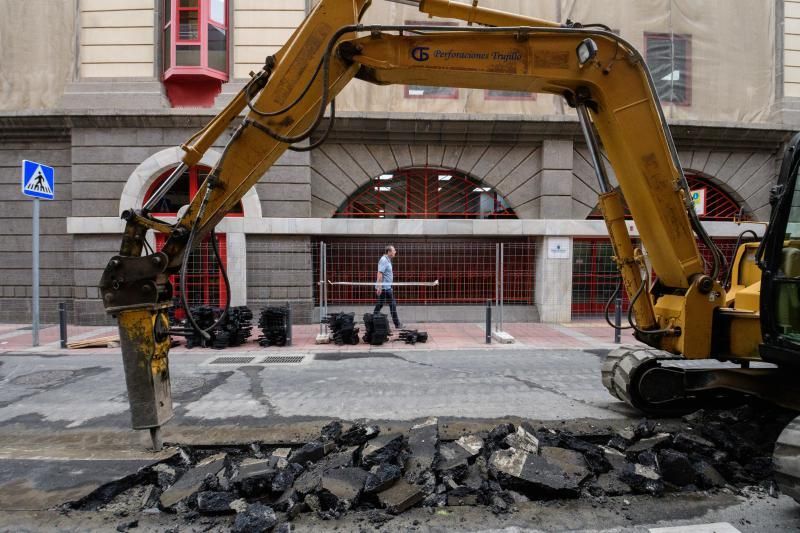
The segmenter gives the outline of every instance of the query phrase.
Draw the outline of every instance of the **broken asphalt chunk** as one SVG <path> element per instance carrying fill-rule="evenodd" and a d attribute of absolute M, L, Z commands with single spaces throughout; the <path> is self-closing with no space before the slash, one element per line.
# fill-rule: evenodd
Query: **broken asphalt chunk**
<path fill-rule="evenodd" d="M 714 454 L 716 449 L 713 443 L 702 437 L 693 433 L 685 432 L 679 432 L 674 437 L 672 446 L 677 450 L 689 453 L 695 453 L 703 455 L 710 456 Z"/>
<path fill-rule="evenodd" d="M 409 482 L 414 483 L 421 479 L 424 473 L 431 469 L 437 458 L 437 451 L 439 439 L 438 419 L 434 418 L 430 418 L 424 422 L 413 426 L 410 430 L 408 436 L 408 446 L 411 456 L 406 460 L 405 465 L 406 478 Z"/>
<path fill-rule="evenodd" d="M 269 531 L 277 524 L 278 520 L 272 508 L 259 503 L 255 503 L 248 506 L 244 512 L 237 514 L 232 530 L 233 533 L 261 533 Z"/>
<path fill-rule="evenodd" d="M 324 441 L 336 441 L 342 434 L 343 429 L 341 422 L 337 421 L 333 421 L 322 428 L 321 433 L 321 439 Z"/>
<path fill-rule="evenodd" d="M 176 470 L 172 467 L 164 463 L 160 463 L 152 467 L 153 471 L 157 473 L 157 484 L 163 489 L 165 489 L 172 485 L 175 481 L 177 476 Z"/>
<path fill-rule="evenodd" d="M 284 513 L 291 518 L 293 518 L 300 514 L 305 507 L 304 497 L 295 490 L 290 488 L 282 494 L 272 506 L 276 510 Z"/>
<path fill-rule="evenodd" d="M 304 465 L 308 462 L 316 462 L 335 449 L 335 443 L 331 442 L 324 442 L 319 440 L 315 440 L 308 443 L 299 449 L 294 451 L 290 457 L 291 462 L 292 462 Z"/>
<path fill-rule="evenodd" d="M 473 456 L 467 450 L 455 443 L 440 444 L 438 458 L 435 467 L 443 476 L 447 476 L 459 481 L 466 476 L 469 465 L 468 460 Z"/>
<path fill-rule="evenodd" d="M 650 466 L 639 463 L 628 463 L 619 475 L 620 480 L 629 485 L 634 492 L 645 493 L 655 495 L 661 494 L 665 488 L 660 474 L 655 466 Z"/>
<path fill-rule="evenodd" d="M 292 486 L 298 474 L 303 471 L 303 467 L 295 463 L 291 463 L 284 469 L 279 471 L 272 479 L 271 488 L 272 492 L 277 493 L 282 493 Z"/>
<path fill-rule="evenodd" d="M 273 465 L 273 459 L 254 459 L 248 458 L 243 460 L 234 476 L 232 477 L 231 482 L 238 487 L 241 493 L 246 496 L 256 496 L 269 490 L 273 479 L 278 471 Z"/>
<path fill-rule="evenodd" d="M 504 442 L 510 447 L 523 450 L 529 453 L 537 454 L 539 450 L 539 441 L 533 434 L 528 432 L 521 425 L 517 427 L 515 432 L 510 434 L 505 437 Z"/>
<path fill-rule="evenodd" d="M 490 467 L 501 484 L 519 491 L 529 497 L 578 497 L 580 490 L 580 485 L 590 474 L 582 455 L 576 452 L 559 448 L 543 447 L 541 455 L 530 454 L 522 450 L 514 449 L 495 451 L 490 458 Z"/>
<path fill-rule="evenodd" d="M 604 494 L 608 496 L 617 496 L 629 493 L 631 492 L 631 488 L 619 478 L 617 474 L 611 472 L 602 474 L 597 479 L 594 486 L 598 487 L 602 492 Z"/>
<path fill-rule="evenodd" d="M 388 489 L 378 493 L 378 498 L 382 505 L 392 514 L 399 514 L 420 502 L 424 498 L 425 494 L 420 486 L 414 485 L 402 479 L 396 482 Z"/>
<path fill-rule="evenodd" d="M 480 437 L 476 435 L 467 435 L 459 438 L 455 443 L 464 449 L 472 456 L 478 455 L 484 447 L 484 440 Z"/>
<path fill-rule="evenodd" d="M 659 465 L 662 477 L 664 481 L 676 486 L 681 487 L 694 483 L 696 478 L 696 473 L 694 468 L 688 457 L 685 453 L 670 449 L 666 449 L 659 452 Z"/>
<path fill-rule="evenodd" d="M 347 446 L 359 446 L 378 435 L 381 432 L 377 426 L 368 426 L 360 424 L 356 424 L 345 432 L 341 434 L 337 441 L 340 445 Z"/>
<path fill-rule="evenodd" d="M 502 448 L 506 448 L 507 446 L 503 441 L 507 436 L 515 431 L 515 425 L 508 423 L 497 426 L 488 433 L 488 442 L 491 443 L 493 449 Z"/>
<path fill-rule="evenodd" d="M 368 441 L 364 446 L 361 455 L 361 461 L 363 466 L 368 467 L 384 463 L 396 463 L 403 448 L 404 440 L 402 434 L 382 434 Z"/>
<path fill-rule="evenodd" d="M 697 474 L 698 484 L 704 488 L 724 487 L 727 483 L 724 477 L 719 472 L 719 471 L 706 461 L 699 461 L 693 465 Z"/>
<path fill-rule="evenodd" d="M 200 513 L 209 515 L 228 514 L 235 513 L 230 504 L 235 500 L 234 495 L 229 492 L 220 492 L 204 491 L 197 494 L 197 508 Z"/>
<path fill-rule="evenodd" d="M 200 462 L 193 468 L 184 473 L 174 484 L 161 495 L 160 500 L 160 505 L 164 508 L 169 508 L 176 504 L 180 501 L 198 491 L 204 483 L 207 475 L 215 476 L 224 468 L 225 464 L 226 454 L 217 454 L 207 458 Z"/>
<path fill-rule="evenodd" d="M 629 446 L 626 450 L 626 454 L 633 454 L 648 451 L 655 450 L 670 443 L 671 437 L 669 433 L 662 433 L 651 437 L 643 438 L 637 442 Z"/>
<path fill-rule="evenodd" d="M 613 448 L 609 447 L 600 447 L 604 455 L 605 460 L 609 463 L 613 470 L 621 471 L 628 462 L 625 455 L 621 452 Z"/>
<path fill-rule="evenodd" d="M 402 471 L 400 467 L 393 464 L 385 463 L 372 467 L 366 479 L 364 490 L 367 493 L 379 492 L 385 490 L 391 486 L 394 482 L 402 477 Z"/>
<path fill-rule="evenodd" d="M 349 467 L 326 471 L 323 475 L 321 482 L 321 489 L 327 492 L 331 495 L 339 502 L 345 505 L 349 509 L 361 494 L 364 488 L 365 482 L 369 474 L 360 468 L 354 467 Z"/>

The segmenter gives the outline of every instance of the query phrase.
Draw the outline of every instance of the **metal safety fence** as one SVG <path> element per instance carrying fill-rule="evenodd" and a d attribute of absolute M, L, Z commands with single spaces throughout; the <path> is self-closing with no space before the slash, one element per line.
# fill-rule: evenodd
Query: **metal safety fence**
<path fill-rule="evenodd" d="M 608 238 L 577 238 L 573 240 L 572 319 L 591 319 L 603 316 L 608 300 L 613 297 L 620 283 L 620 278 L 614 258 L 614 251 Z M 736 238 L 713 238 L 714 242 L 723 254 L 730 269 L 736 250 Z M 699 251 L 706 263 L 706 270 L 709 274 L 712 258 L 711 251 L 702 243 L 698 242 Z M 629 305 L 628 297 L 625 291 L 620 289 L 618 293 L 621 303 L 623 313 L 627 313 Z M 727 270 L 723 270 L 720 278 L 724 279 Z M 613 304 L 610 309 L 613 318 Z M 636 241 L 635 246 L 641 245 Z"/>
<path fill-rule="evenodd" d="M 394 275 L 393 294 L 403 309 L 403 320 L 414 322 L 443 322 L 482 321 L 487 300 L 496 308 L 494 315 L 498 321 L 504 320 L 504 310 L 511 310 L 515 319 L 534 317 L 534 284 L 538 243 L 531 241 L 514 242 L 435 240 L 404 240 L 391 243 L 398 252 L 392 261 Z M 321 240 L 313 247 L 317 256 L 314 261 L 316 285 L 314 291 L 315 304 L 325 313 L 350 308 L 364 313 L 376 304 L 376 287 L 377 265 L 388 243 L 384 240 L 354 242 L 346 240 Z"/>
<path fill-rule="evenodd" d="M 206 240 L 190 255 L 185 280 L 189 307 L 223 307 L 229 297 L 233 306 L 248 305 L 256 316 L 264 307 L 290 305 L 294 324 L 320 325 L 326 314 L 340 311 L 361 314 L 372 311 L 376 304 L 375 285 L 377 266 L 387 244 L 393 244 L 398 252 L 393 261 L 395 295 L 403 324 L 447 323 L 484 324 L 488 302 L 494 331 L 504 331 L 512 324 L 539 323 L 542 306 L 566 305 L 566 317 L 577 323 L 596 323 L 604 327 L 603 312 L 619 281 L 608 238 L 574 238 L 571 257 L 571 279 L 567 285 L 558 269 L 541 267 L 551 260 L 542 256 L 541 238 L 495 240 L 430 238 L 424 239 L 318 239 L 265 236 L 217 235 L 218 252 L 230 282 L 226 286 L 210 241 Z M 57 260 L 46 257 L 42 263 L 43 277 L 41 303 L 42 345 L 59 340 L 59 322 L 64 320 L 70 341 L 100 329 L 114 333 L 116 322 L 105 313 L 96 284 L 109 254 L 99 251 L 93 255 L 61 253 Z M 4 294 L 0 308 L 0 344 L 30 331 L 32 306 L 30 287 L 18 286 Z M 179 297 L 181 282 L 177 275 L 172 278 L 174 289 L 174 316 L 179 320 L 185 316 Z M 714 239 L 729 262 L 733 260 L 736 239 Z M 537 287 L 569 286 L 569 292 L 537 291 Z M 622 312 L 627 312 L 627 294 L 620 293 Z M 156 250 L 163 244 L 156 238 L 150 243 Z M 709 262 L 711 253 L 701 246 L 701 251 Z"/>

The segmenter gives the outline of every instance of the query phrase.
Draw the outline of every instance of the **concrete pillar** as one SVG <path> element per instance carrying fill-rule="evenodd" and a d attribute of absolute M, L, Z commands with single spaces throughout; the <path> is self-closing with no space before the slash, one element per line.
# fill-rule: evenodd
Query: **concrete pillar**
<path fill-rule="evenodd" d="M 541 237 L 538 242 L 535 277 L 535 300 L 541 323 L 559 323 L 571 321 L 572 288 L 572 237 Z"/>
<path fill-rule="evenodd" d="M 569 140 L 544 140 L 542 144 L 542 169 L 540 177 L 540 219 L 572 219 L 572 194 L 573 142 Z"/>
<path fill-rule="evenodd" d="M 231 306 L 242 306 L 247 305 L 247 258 L 246 239 L 244 233 L 235 233 L 231 232 L 226 234 L 227 258 L 227 274 L 231 284 Z"/>

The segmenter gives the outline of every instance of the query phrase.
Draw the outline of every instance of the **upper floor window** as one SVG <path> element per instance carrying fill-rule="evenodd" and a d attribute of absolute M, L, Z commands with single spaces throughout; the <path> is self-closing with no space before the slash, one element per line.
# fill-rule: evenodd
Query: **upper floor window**
<path fill-rule="evenodd" d="M 691 104 L 691 36 L 677 34 L 663 33 L 645 33 L 646 60 L 653 77 L 659 99 L 664 102 L 687 106 Z"/>
<path fill-rule="evenodd" d="M 458 99 L 459 95 L 459 88 L 451 87 L 442 87 L 418 85 L 406 85 L 404 92 L 405 98 L 431 98 Z M 419 25 L 456 26 L 457 24 L 451 21 L 421 21 L 407 20 L 405 25 Z"/>
<path fill-rule="evenodd" d="M 490 89 L 485 91 L 485 100 L 536 100 L 536 94 L 534 93 L 522 92 L 506 90 L 494 90 Z"/>
<path fill-rule="evenodd" d="M 228 20 L 228 0 L 163 0 L 163 60 L 164 70 L 163 77 L 169 98 L 174 106 L 189 105 L 210 106 L 224 81 L 228 81 L 228 55 L 229 43 Z"/>

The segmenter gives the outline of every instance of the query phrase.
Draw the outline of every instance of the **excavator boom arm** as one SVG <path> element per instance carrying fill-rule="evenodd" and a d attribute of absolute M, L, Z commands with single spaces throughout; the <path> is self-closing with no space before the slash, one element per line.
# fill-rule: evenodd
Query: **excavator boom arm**
<path fill-rule="evenodd" d="M 361 26 L 357 24 L 371 0 L 321 0 L 284 46 L 216 118 L 184 145 L 186 167 L 196 163 L 247 106 L 247 117 L 236 128 L 219 161 L 171 232 L 161 252 L 141 257 L 145 230 L 164 231 L 164 225 L 150 219 L 147 212 L 126 212 L 127 224 L 120 255 L 111 260 L 100 283 L 106 311 L 118 316 L 129 391 L 143 388 L 150 391 L 137 405 L 159 402 L 165 385 L 168 393 L 168 336 L 163 335 L 165 309 L 171 298 L 168 276 L 180 269 L 186 253 L 208 233 L 289 147 L 310 138 L 330 101 L 355 77 L 376 84 L 404 83 L 549 93 L 563 96 L 578 109 L 604 193 L 603 206 L 628 294 L 633 299 L 644 283 L 622 216 L 621 200 L 608 182 L 594 131 L 599 135 L 661 283 L 674 291 L 686 291 L 703 273 L 703 263 L 692 233 L 683 174 L 648 72 L 639 53 L 618 36 L 601 30 L 559 27 L 557 23 L 441 0 L 405 0 L 425 12 L 462 19 L 482 26 L 457 27 Z M 139 409 L 132 403 L 134 428 L 160 427 L 172 409 Z M 657 319 L 650 295 L 637 299 L 635 314 L 640 327 L 650 329 L 668 326 Z"/>

